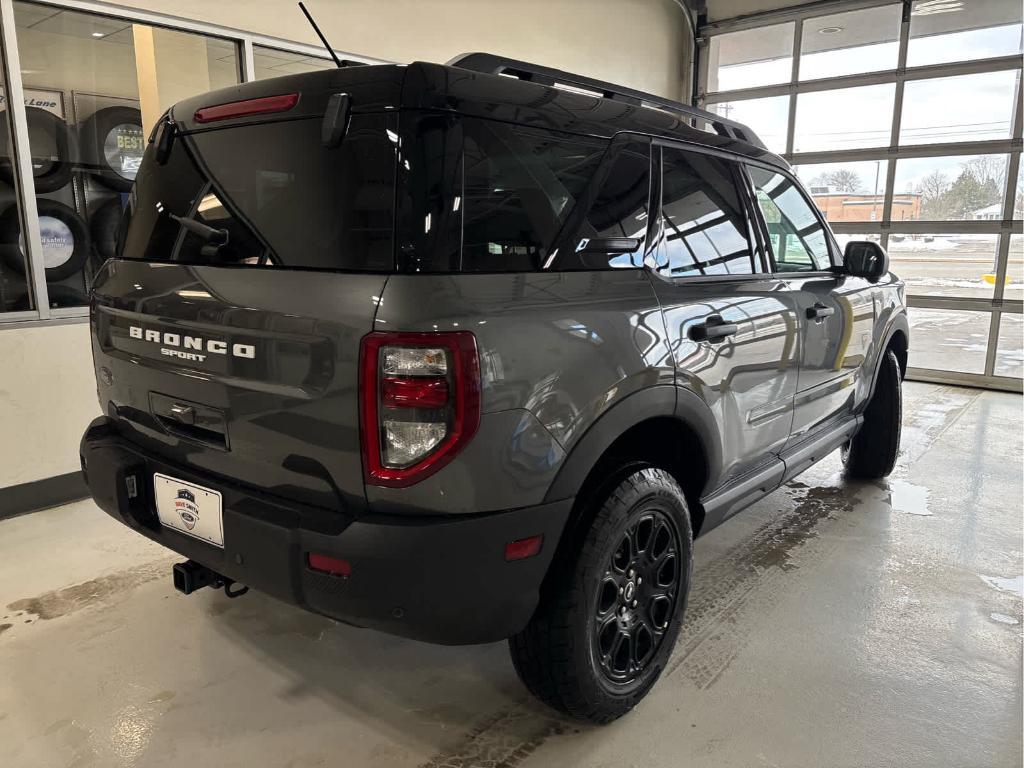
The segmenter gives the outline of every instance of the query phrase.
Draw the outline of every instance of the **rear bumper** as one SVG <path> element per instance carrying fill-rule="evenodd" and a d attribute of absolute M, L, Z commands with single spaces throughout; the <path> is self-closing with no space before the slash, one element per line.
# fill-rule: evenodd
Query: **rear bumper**
<path fill-rule="evenodd" d="M 102 509 L 137 532 L 233 580 L 289 602 L 342 621 L 424 641 L 447 644 L 494 642 L 523 629 L 536 607 L 540 586 L 554 553 L 571 507 L 572 499 L 492 514 L 436 517 L 368 516 L 353 518 L 332 511 L 296 505 L 278 497 L 257 493 L 216 477 L 196 473 L 183 466 L 170 465 L 146 453 L 118 434 L 111 421 L 103 416 L 92 423 L 81 440 L 80 454 L 91 494 Z M 155 471 L 222 492 L 224 550 L 158 524 L 153 501 L 152 475 Z M 310 569 L 306 562 L 309 551 L 344 558 L 352 564 L 349 577 L 330 576 Z M 538 534 L 545 536 L 540 554 L 527 559 L 505 563 L 504 550 L 506 543 Z M 129 499 L 128 486 L 133 482 L 139 493 Z"/>

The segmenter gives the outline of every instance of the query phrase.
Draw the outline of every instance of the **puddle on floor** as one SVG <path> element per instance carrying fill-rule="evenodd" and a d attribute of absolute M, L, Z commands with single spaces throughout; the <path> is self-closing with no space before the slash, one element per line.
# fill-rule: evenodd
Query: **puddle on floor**
<path fill-rule="evenodd" d="M 1013 578 L 1008 578 L 980 575 L 979 573 L 979 578 L 989 586 L 1001 592 L 1009 592 L 1014 594 L 1021 598 L 1024 598 L 1024 576 L 1019 575 Z"/>
<path fill-rule="evenodd" d="M 909 514 L 924 516 L 930 516 L 934 514 L 928 509 L 929 489 L 903 480 L 892 479 L 888 482 L 890 494 L 890 502 L 893 510 Z"/>
<path fill-rule="evenodd" d="M 991 613 L 990 618 L 995 621 L 1004 624 L 1010 625 L 1012 626 L 1020 623 L 1017 619 L 1002 613 Z"/>

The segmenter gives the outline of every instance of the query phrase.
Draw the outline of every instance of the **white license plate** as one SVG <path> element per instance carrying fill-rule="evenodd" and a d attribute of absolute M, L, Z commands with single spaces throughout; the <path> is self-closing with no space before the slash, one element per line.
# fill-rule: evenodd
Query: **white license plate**
<path fill-rule="evenodd" d="M 222 516 L 222 497 L 219 492 L 189 483 L 155 472 L 153 480 L 158 518 L 163 525 L 217 546 L 223 548 L 224 542 Z"/>

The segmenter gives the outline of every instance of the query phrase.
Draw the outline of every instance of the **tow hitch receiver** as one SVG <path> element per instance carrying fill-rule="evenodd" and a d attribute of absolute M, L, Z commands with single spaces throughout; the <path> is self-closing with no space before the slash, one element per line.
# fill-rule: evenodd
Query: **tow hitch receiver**
<path fill-rule="evenodd" d="M 172 570 L 173 582 L 176 589 L 186 595 L 208 586 L 219 588 L 223 587 L 225 594 L 230 598 L 238 597 L 248 592 L 248 587 L 232 590 L 235 582 L 217 573 L 194 561 L 190 560 L 182 563 L 175 564 Z"/>

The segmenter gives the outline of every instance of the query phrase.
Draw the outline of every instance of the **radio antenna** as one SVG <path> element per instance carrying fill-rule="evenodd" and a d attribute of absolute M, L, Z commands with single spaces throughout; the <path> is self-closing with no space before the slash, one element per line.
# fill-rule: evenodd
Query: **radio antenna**
<path fill-rule="evenodd" d="M 298 2 L 299 7 L 311 25 L 338 68 L 342 68 L 345 66 L 338 57 L 303 2 Z"/>

